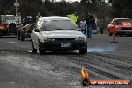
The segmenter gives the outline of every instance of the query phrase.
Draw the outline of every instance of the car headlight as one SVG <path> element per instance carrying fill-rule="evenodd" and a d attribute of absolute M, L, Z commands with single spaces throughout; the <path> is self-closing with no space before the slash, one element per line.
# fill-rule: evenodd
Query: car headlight
<path fill-rule="evenodd" d="M 52 38 L 40 38 L 40 42 L 44 43 L 45 42 L 51 41 L 52 42 L 56 40 Z"/>
<path fill-rule="evenodd" d="M 53 38 L 44 38 L 44 41 L 55 41 L 55 39 Z"/>
<path fill-rule="evenodd" d="M 78 41 L 86 41 L 86 38 L 84 37 L 79 37 L 75 39 Z"/>

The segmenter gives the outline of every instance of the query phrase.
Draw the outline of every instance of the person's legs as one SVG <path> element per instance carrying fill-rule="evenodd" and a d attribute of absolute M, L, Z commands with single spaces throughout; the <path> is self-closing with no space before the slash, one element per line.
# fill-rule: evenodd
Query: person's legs
<path fill-rule="evenodd" d="M 87 37 L 87 28 L 88 28 L 86 23 L 85 32 L 84 33 Z"/>
<path fill-rule="evenodd" d="M 89 37 L 89 24 L 87 24 L 87 33 L 86 31 L 87 34 L 88 39 Z"/>
<path fill-rule="evenodd" d="M 92 32 L 92 24 L 89 24 L 89 38 L 91 38 Z"/>

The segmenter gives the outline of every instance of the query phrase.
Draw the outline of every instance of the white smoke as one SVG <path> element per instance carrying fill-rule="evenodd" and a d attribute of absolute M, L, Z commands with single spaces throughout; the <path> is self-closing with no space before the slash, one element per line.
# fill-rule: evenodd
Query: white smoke
<path fill-rule="evenodd" d="M 97 47 L 99 46 L 87 48 L 87 52 L 102 52 L 111 51 L 115 51 L 117 47 L 113 45 L 111 46 L 101 46 Z"/>

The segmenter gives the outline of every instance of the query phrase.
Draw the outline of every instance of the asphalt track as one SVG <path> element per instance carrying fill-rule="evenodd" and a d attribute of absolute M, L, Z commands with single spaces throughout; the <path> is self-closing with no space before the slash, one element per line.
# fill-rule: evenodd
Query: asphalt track
<path fill-rule="evenodd" d="M 116 41 L 118 41 L 118 43 L 109 43 L 113 40 L 112 39 L 111 37 L 106 35 L 107 34 L 100 35 L 102 34 L 96 34 L 98 35 L 93 35 L 92 38 L 88 39 L 88 51 L 86 55 L 82 55 L 78 54 L 78 51 L 68 52 L 49 52 L 48 51 L 46 55 L 40 55 L 36 53 L 31 53 L 31 44 L 30 39 L 26 39 L 24 42 L 17 40 L 16 36 L 4 37 L 0 39 L 0 70 L 0 88 L 83 88 L 83 86 L 81 86 L 81 82 L 79 79 L 81 75 L 81 67 L 84 66 L 85 68 L 89 73 L 89 78 L 92 79 L 127 79 L 132 80 L 132 59 L 131 54 L 132 46 L 132 37 L 117 37 Z M 92 85 L 90 86 L 86 86 L 86 88 L 131 88 L 132 86 L 130 85 L 99 85 L 101 86 L 96 85 Z"/>

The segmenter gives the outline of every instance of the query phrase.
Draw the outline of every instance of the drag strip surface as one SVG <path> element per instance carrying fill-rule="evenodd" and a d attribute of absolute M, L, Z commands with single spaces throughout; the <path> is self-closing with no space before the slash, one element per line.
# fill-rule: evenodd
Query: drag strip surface
<path fill-rule="evenodd" d="M 25 40 L 24 42 L 20 41 L 15 37 L 4 37 L 0 39 L 0 67 L 1 65 L 0 71 L 1 69 L 0 76 L 1 80 L 0 85 L 1 88 L 1 85 L 6 85 L 6 84 L 13 87 L 14 88 L 24 88 L 74 88 L 78 88 L 82 87 L 81 85 L 81 81 L 79 80 L 81 76 L 81 69 L 83 65 L 85 68 L 89 73 L 89 78 L 92 79 L 127 79 L 132 80 L 132 59 L 131 54 L 132 46 L 132 38 L 130 37 L 123 37 L 117 38 L 119 42 L 115 44 L 110 43 L 111 39 L 111 38 L 105 35 L 96 35 L 89 39 L 88 40 L 88 51 L 86 55 L 82 55 L 78 54 L 78 51 L 68 52 L 49 52 L 48 51 L 46 55 L 40 55 L 36 53 L 31 53 L 31 45 L 30 38 Z M 91 86 L 91 88 L 131 88 L 131 85 L 125 85 L 122 87 L 118 85 L 115 85 L 111 86 Z M 2 88 L 7 88 L 5 86 Z"/>

